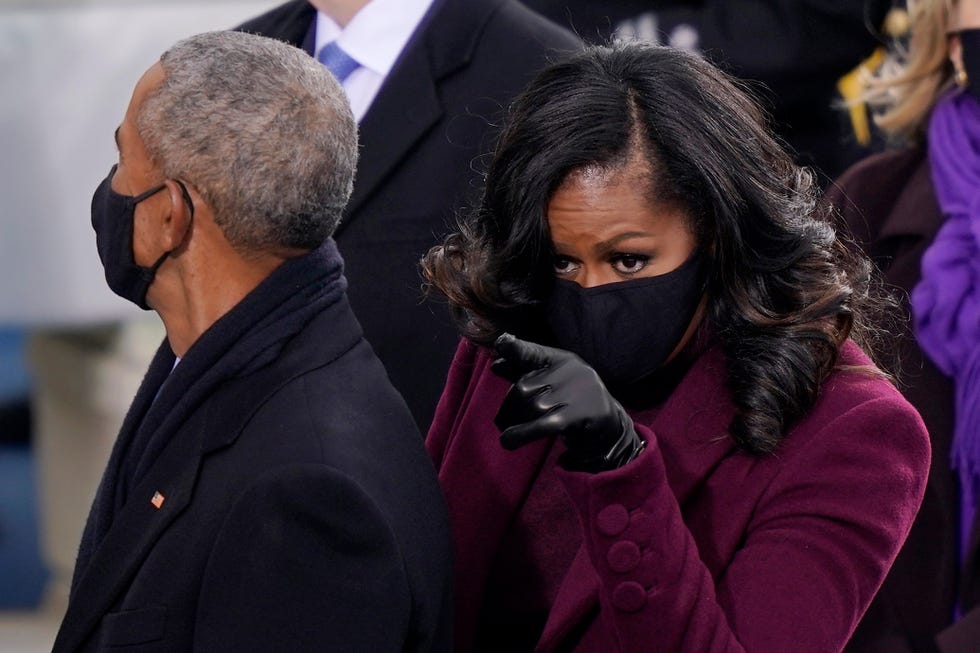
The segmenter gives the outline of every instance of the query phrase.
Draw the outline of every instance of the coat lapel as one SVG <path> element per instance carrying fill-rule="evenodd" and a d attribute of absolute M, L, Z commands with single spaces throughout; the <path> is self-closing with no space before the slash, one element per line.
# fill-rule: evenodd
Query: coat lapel
<path fill-rule="evenodd" d="M 670 487 L 682 511 L 711 478 L 716 468 L 731 455 L 737 455 L 740 451 L 730 433 L 730 423 L 736 411 L 727 384 L 727 373 L 724 354 L 720 346 L 715 345 L 702 354 L 652 422 L 652 429 L 657 436 L 659 448 L 665 460 L 665 470 Z"/>
<path fill-rule="evenodd" d="M 437 123 L 446 111 L 440 100 L 438 86 L 443 79 L 469 64 L 484 24 L 503 0 L 476 0 L 441 2 L 437 0 L 398 59 L 359 126 L 359 137 L 362 151 L 369 153 L 359 161 L 352 194 L 337 235 L 341 234 L 347 224 L 358 218 L 361 208 L 396 167 L 412 153 L 413 148 Z"/>
<path fill-rule="evenodd" d="M 73 594 L 54 647 L 54 651 L 72 651 L 80 647 L 128 584 L 161 534 L 186 507 L 192 495 L 200 464 L 201 454 L 200 445 L 203 420 L 199 412 L 168 446 L 146 476 L 132 491 L 126 504 L 120 511 L 102 542 L 95 551 Z"/>
<path fill-rule="evenodd" d="M 568 634 L 585 620 L 589 612 L 595 609 L 599 601 L 599 582 L 584 544 L 579 549 L 563 580 L 556 597 L 541 637 L 533 653 L 549 653 L 556 650 Z"/>
<path fill-rule="evenodd" d="M 455 542 L 457 648 L 460 652 L 471 650 L 473 642 L 465 640 L 477 631 L 488 578 L 506 533 L 547 458 L 553 443 L 552 439 L 540 440 L 503 455 L 497 432 L 486 429 L 511 384 L 490 372 L 491 356 L 483 352 L 478 354 L 469 378 L 477 381 L 467 388 L 460 405 L 465 407 L 456 417 L 452 430 L 461 435 L 449 441 L 437 466 L 440 484 L 452 495 L 449 517 L 456 533 Z M 468 437 L 476 433 L 485 437 Z"/>
<path fill-rule="evenodd" d="M 337 230 L 338 237 L 350 221 L 356 218 L 360 209 L 391 171 L 411 152 L 412 148 L 437 122 L 444 112 L 438 97 L 434 75 L 425 50 L 416 49 L 406 53 L 389 76 L 359 126 L 360 149 L 370 154 L 361 157 L 357 167 L 353 192 L 347 207 L 344 220 Z"/>

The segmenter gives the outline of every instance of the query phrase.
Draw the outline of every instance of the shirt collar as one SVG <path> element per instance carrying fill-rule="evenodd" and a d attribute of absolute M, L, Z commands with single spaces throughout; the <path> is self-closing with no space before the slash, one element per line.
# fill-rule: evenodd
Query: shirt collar
<path fill-rule="evenodd" d="M 337 23 L 323 12 L 318 11 L 316 22 L 315 53 L 328 43 L 336 40 L 342 49 L 364 67 L 384 76 L 388 74 L 404 47 L 432 4 L 433 0 L 370 0 L 342 30 Z"/>

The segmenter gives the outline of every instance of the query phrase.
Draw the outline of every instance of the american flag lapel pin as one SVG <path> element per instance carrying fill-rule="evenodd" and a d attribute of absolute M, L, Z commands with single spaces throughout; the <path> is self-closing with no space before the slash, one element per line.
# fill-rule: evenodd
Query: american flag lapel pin
<path fill-rule="evenodd" d="M 165 498 L 159 491 L 156 491 L 152 497 L 150 501 L 153 506 L 157 509 L 161 508 L 164 502 Z"/>

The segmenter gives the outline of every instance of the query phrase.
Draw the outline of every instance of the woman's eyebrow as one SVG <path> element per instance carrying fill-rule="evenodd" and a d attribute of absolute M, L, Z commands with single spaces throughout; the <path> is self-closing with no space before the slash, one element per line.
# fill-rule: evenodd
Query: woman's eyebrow
<path fill-rule="evenodd" d="M 653 237 L 655 234 L 648 232 L 631 231 L 622 233 L 615 236 L 604 241 L 601 241 L 595 244 L 594 249 L 599 253 L 604 255 L 615 249 L 619 243 L 625 240 L 636 238 L 649 237 Z"/>

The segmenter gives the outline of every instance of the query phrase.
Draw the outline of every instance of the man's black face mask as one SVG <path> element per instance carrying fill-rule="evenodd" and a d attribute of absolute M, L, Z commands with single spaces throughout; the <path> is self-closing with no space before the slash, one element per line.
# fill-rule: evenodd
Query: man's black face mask
<path fill-rule="evenodd" d="M 104 270 L 107 283 L 111 290 L 121 297 L 130 301 L 145 310 L 150 310 L 145 298 L 157 270 L 172 252 L 163 253 L 151 267 L 143 267 L 136 264 L 133 251 L 133 237 L 135 208 L 138 203 L 166 188 L 166 184 L 159 184 L 135 196 L 122 195 L 111 189 L 111 182 L 117 168 L 114 164 L 109 173 L 96 190 L 93 196 L 91 210 L 92 225 L 96 233 L 97 248 Z M 184 183 L 177 181 L 193 216 L 193 204 Z"/>

